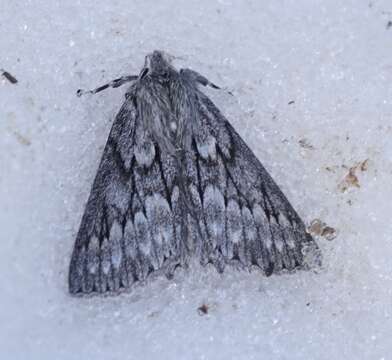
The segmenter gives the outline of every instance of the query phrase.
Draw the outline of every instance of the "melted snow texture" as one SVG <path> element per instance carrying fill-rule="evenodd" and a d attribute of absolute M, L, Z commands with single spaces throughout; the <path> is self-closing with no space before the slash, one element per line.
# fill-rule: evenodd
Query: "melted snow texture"
<path fill-rule="evenodd" d="M 0 322 L 0 359 L 318 359 L 389 359 L 391 355 L 392 311 L 392 221 L 392 175 L 391 117 L 392 113 L 392 28 L 387 24 L 392 18 L 392 4 L 388 1 L 367 0 L 197 1 L 91 1 L 75 2 L 32 0 L 0 1 L 0 66 L 19 80 L 14 85 L 2 76 L 0 80 L 0 273 L 1 293 Z M 166 50 L 180 57 L 177 65 L 192 67 L 233 92 L 234 97 L 212 90 L 208 92 L 269 170 L 307 224 L 316 217 L 338 229 L 338 237 L 331 242 L 318 238 L 325 258 L 321 271 L 265 278 L 258 272 L 249 273 L 227 270 L 220 276 L 213 268 L 178 271 L 172 281 L 159 278 L 118 297 L 71 298 L 67 291 L 67 269 L 74 240 L 88 194 L 114 115 L 121 105 L 125 89 L 108 90 L 100 95 L 77 98 L 74 93 L 80 87 L 91 88 L 124 74 L 136 74 L 141 68 L 145 54 L 156 48 Z M 367 159 L 367 169 L 355 171 L 359 186 L 349 186 L 344 193 L 339 185 L 352 167 Z"/>

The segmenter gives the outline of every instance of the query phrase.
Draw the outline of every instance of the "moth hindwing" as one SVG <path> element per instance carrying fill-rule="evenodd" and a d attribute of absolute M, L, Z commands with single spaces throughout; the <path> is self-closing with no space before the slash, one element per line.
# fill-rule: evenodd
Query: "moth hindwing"
<path fill-rule="evenodd" d="M 267 275 L 280 272 L 285 269 L 289 271 L 310 266 L 308 258 L 320 259 L 318 248 L 311 236 L 306 232 L 304 224 L 286 198 L 259 161 L 226 119 L 207 96 L 199 89 L 200 85 L 219 88 L 197 72 L 187 69 L 175 70 L 168 55 L 158 50 L 146 57 L 145 64 L 139 76 L 126 76 L 88 92 L 95 93 L 110 87 L 117 87 L 127 82 L 132 83 L 126 93 L 126 100 L 114 121 L 85 210 L 76 239 L 69 270 L 69 291 L 74 294 L 117 292 L 145 279 L 152 273 L 161 272 L 170 278 L 177 266 L 186 266 L 191 257 L 196 258 L 204 265 L 210 263 L 222 272 L 227 264 L 236 263 L 245 268 L 258 267 Z"/>

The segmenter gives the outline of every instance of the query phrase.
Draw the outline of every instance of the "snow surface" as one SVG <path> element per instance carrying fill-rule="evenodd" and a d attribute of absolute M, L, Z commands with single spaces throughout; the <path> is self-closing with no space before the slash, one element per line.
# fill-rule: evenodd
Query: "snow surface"
<path fill-rule="evenodd" d="M 0 81 L 0 285 L 0 359 L 392 359 L 392 221 L 392 125 L 392 46 L 392 2 L 384 0 L 285 0 L 111 1 L 0 0 L 0 66 L 19 79 L 15 86 L 2 77 Z M 125 88 L 110 90 L 95 96 L 75 97 L 77 88 L 92 88 L 124 74 L 138 74 L 147 53 L 155 49 L 163 49 L 179 57 L 178 66 L 194 68 L 233 93 L 232 97 L 223 92 L 208 90 L 209 94 L 263 162 L 308 225 L 316 217 L 338 230 L 338 236 L 330 242 L 323 237 L 316 238 L 324 254 L 324 267 L 318 271 L 265 278 L 258 272 L 247 273 L 230 270 L 219 276 L 213 269 L 194 268 L 176 273 L 174 280 L 158 279 L 117 297 L 71 298 L 67 291 L 67 274 L 70 255 L 83 210 L 112 121 L 123 100 Z M 367 159 L 367 169 L 355 172 L 360 187 L 351 186 L 344 193 L 340 185 L 350 168 Z"/>

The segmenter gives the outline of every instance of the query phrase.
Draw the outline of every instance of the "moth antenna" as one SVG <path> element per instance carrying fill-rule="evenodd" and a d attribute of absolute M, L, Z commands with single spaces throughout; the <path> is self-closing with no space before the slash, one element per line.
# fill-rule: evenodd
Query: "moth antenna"
<path fill-rule="evenodd" d="M 77 91 L 77 96 L 79 97 L 85 94 L 95 94 L 104 90 L 110 87 L 112 88 L 116 88 L 121 86 L 126 83 L 134 81 L 138 79 L 138 76 L 134 75 L 129 75 L 131 76 L 124 76 L 113 80 L 108 83 L 91 90 L 87 90 L 79 89 Z"/>

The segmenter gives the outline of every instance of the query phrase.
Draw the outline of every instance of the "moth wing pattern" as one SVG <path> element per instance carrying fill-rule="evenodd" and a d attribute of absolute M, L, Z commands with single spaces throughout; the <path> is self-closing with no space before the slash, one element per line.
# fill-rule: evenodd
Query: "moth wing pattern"
<path fill-rule="evenodd" d="M 177 172 L 172 157 L 166 155 L 152 139 L 145 125 L 145 121 L 138 112 L 135 102 L 131 100 L 125 102 L 115 119 L 96 175 L 76 239 L 70 265 L 69 280 L 69 289 L 72 294 L 79 294 L 117 292 L 130 287 L 135 282 L 145 280 L 150 273 L 160 270 L 170 276 L 178 264 L 184 261 L 184 254 L 180 240 L 184 228 L 182 221 L 179 189 L 177 185 Z"/>
<path fill-rule="evenodd" d="M 76 239 L 69 269 L 69 289 L 71 294 L 116 293 L 146 279 L 151 273 L 162 273 L 171 278 L 176 267 L 187 265 L 190 257 L 198 259 L 203 266 L 211 262 L 221 273 L 229 263 L 248 269 L 257 266 L 267 275 L 321 264 L 321 256 L 318 248 L 299 216 L 263 166 L 236 131 L 207 96 L 197 87 L 201 85 L 219 89 L 215 84 L 193 70 L 183 69 L 177 72 L 163 52 L 155 51 L 145 57 L 145 65 L 139 76 L 131 75 L 120 78 L 90 91 L 78 90 L 77 95 L 87 93 L 94 94 L 110 87 L 116 87 L 128 82 L 134 82 L 127 91 L 125 102 L 114 120 L 90 194 Z"/>
<path fill-rule="evenodd" d="M 307 261 L 320 263 L 318 248 L 312 237 L 308 234 L 302 221 L 279 188 L 257 158 L 230 124 L 206 95 L 199 90 L 196 94 L 197 112 L 196 121 L 192 128 L 192 145 L 187 157 L 187 169 L 190 194 L 202 228 L 201 240 L 196 227 L 196 221 L 191 222 L 191 229 L 202 264 L 211 263 L 221 272 L 227 264 L 233 263 L 249 269 L 253 266 L 260 267 L 267 276 L 285 269 L 290 270 L 309 267 Z"/>

